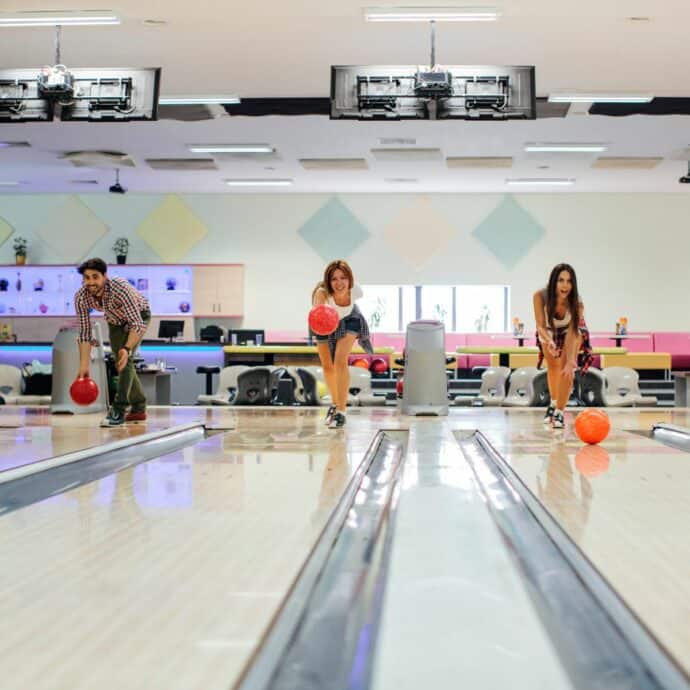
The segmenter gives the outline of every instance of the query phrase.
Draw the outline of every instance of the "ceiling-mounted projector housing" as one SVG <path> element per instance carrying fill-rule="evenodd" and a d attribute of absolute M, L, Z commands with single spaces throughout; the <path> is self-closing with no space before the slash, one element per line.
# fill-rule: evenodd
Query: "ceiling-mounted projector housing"
<path fill-rule="evenodd" d="M 68 70 L 63 64 L 36 69 L 16 69 L 0 70 L 0 122 L 50 121 L 56 118 L 66 121 L 70 120 L 120 122 L 136 120 L 156 120 L 161 68 L 89 68 Z"/>
<path fill-rule="evenodd" d="M 413 119 L 450 119 L 483 120 L 536 119 L 535 71 L 533 66 L 446 66 L 432 69 L 413 66 L 331 66 L 331 119 L 388 120 Z"/>

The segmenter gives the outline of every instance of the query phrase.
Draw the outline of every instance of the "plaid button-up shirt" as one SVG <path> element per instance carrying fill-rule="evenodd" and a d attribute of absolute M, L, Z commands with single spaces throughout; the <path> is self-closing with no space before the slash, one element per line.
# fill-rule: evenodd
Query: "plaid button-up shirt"
<path fill-rule="evenodd" d="M 93 309 L 103 312 L 107 322 L 114 325 L 126 326 L 128 331 L 133 331 L 141 335 L 145 334 L 146 326 L 142 318 L 141 312 L 150 311 L 149 303 L 146 298 L 142 295 L 123 278 L 107 278 L 105 284 L 101 303 L 83 285 L 75 295 L 75 307 L 78 318 L 79 328 L 78 342 L 91 342 L 93 338 L 89 311 Z"/>

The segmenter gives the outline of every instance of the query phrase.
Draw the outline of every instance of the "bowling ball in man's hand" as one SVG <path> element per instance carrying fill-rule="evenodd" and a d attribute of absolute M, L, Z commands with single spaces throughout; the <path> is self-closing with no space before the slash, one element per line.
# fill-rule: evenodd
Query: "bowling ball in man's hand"
<path fill-rule="evenodd" d="M 76 379 L 70 387 L 70 395 L 75 404 L 85 406 L 92 404 L 98 398 L 99 392 L 97 384 L 90 378 L 86 377 Z"/>

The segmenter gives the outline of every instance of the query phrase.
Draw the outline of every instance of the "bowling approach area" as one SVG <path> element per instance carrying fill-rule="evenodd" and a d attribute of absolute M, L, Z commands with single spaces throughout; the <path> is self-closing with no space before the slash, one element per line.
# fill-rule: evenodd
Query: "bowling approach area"
<path fill-rule="evenodd" d="M 324 424 L 325 408 L 151 407 L 147 423 L 100 429 L 101 413 L 51 416 L 46 407 L 0 407 L 0 640 L 3 690 L 122 689 L 374 688 L 379 690 L 467 688 L 687 688 L 690 674 L 690 513 L 689 410 L 610 409 L 611 432 L 600 445 L 584 445 L 573 432 L 577 410 L 568 413 L 564 432 L 543 427 L 541 409 L 457 408 L 440 417 L 412 417 L 387 407 L 351 409 L 345 429 L 329 431 Z"/>

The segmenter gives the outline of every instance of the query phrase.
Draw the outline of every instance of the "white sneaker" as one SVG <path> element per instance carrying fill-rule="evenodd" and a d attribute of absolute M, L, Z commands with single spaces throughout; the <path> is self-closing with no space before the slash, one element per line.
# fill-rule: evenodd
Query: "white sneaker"
<path fill-rule="evenodd" d="M 328 409 L 325 418 L 325 423 L 328 427 L 329 426 L 337 410 L 336 406 L 335 405 L 331 405 Z"/>
<path fill-rule="evenodd" d="M 556 410 L 553 415 L 552 420 L 552 427 L 555 429 L 564 429 L 565 425 L 564 417 L 563 412 Z"/>

